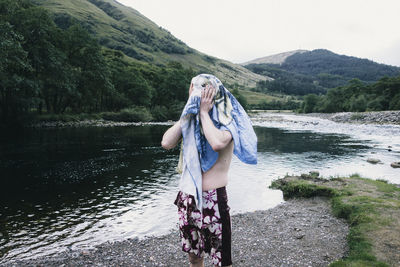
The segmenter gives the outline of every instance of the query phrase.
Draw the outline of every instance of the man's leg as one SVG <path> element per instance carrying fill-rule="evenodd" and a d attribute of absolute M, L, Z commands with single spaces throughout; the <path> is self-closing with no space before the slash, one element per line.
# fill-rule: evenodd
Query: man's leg
<path fill-rule="evenodd" d="M 192 253 L 189 253 L 189 255 L 190 267 L 204 267 L 204 259 L 203 257 L 199 257 Z"/>
<path fill-rule="evenodd" d="M 228 200 L 226 191 L 225 187 L 217 189 L 218 203 L 218 207 L 220 215 L 220 219 L 222 226 L 222 240 L 221 263 L 222 266 L 232 266 L 231 249 L 231 220 L 229 210 L 230 212 L 230 208 L 228 205 Z"/>

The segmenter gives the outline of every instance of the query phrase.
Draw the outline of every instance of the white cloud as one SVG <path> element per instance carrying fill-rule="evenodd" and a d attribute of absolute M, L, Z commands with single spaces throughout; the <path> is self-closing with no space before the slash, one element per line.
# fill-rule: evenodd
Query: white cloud
<path fill-rule="evenodd" d="M 296 0 L 205 0 L 201 1 L 187 0 L 117 0 L 122 3 L 134 8 L 153 21 L 167 30 L 193 48 L 210 55 L 229 60 L 237 63 L 277 53 L 298 49 L 311 49 L 324 48 L 337 53 L 371 59 L 378 62 L 400 66 L 400 52 L 399 48 L 400 32 L 397 27 L 400 23 L 400 1 L 394 0 L 304 0 L 300 1 Z"/>

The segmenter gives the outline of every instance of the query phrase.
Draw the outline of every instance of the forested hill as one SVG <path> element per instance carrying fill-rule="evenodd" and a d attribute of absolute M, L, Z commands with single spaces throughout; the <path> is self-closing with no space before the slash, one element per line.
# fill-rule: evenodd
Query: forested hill
<path fill-rule="evenodd" d="M 55 0 L 0 0 L 0 127 L 14 124 L 21 126 L 37 120 L 79 120 L 88 118 L 127 121 L 160 121 L 179 118 L 180 114 L 188 96 L 188 88 L 192 77 L 201 72 L 210 72 L 218 76 L 233 93 L 240 99 L 238 88 L 253 87 L 257 81 L 267 79 L 238 65 L 199 53 L 171 35 L 168 31 L 162 29 L 133 9 L 122 6 L 118 2 L 109 0 L 75 0 L 71 1 Z"/>
<path fill-rule="evenodd" d="M 256 73 L 272 77 L 275 80 L 271 82 L 260 82 L 258 85 L 258 91 L 275 91 L 290 94 L 304 95 L 310 93 L 325 93 L 327 89 L 345 85 L 350 80 L 356 78 L 366 83 L 375 82 L 385 76 L 391 77 L 400 75 L 400 68 L 383 64 L 379 64 L 370 60 L 337 54 L 325 49 L 319 49 L 311 51 L 302 51 L 289 56 L 280 64 L 250 64 L 245 67 Z"/>
<path fill-rule="evenodd" d="M 302 53 L 297 53 L 291 56 L 287 57 L 280 67 L 284 70 L 301 74 L 316 76 L 323 74 L 337 75 L 349 79 L 357 78 L 362 81 L 371 82 L 377 81 L 384 76 L 395 76 L 400 74 L 400 68 L 383 64 L 380 64 L 367 59 L 363 59 L 355 57 L 343 55 L 339 55 L 328 50 L 320 49 L 315 50 Z"/>
<path fill-rule="evenodd" d="M 123 5 L 114 0 L 75 0 L 71 1 L 59 0 L 34 0 L 34 2 L 48 10 L 53 14 L 55 23 L 60 27 L 66 29 L 73 24 L 77 22 L 91 33 L 98 41 L 102 46 L 121 51 L 127 56 L 139 61 L 159 65 L 165 65 L 172 61 L 180 62 L 185 67 L 190 67 L 197 72 L 209 72 L 214 74 L 227 84 L 232 84 L 237 83 L 244 86 L 250 87 L 254 87 L 257 81 L 265 79 L 265 78 L 252 72 L 241 66 L 203 54 L 189 47 L 166 30 L 160 27 L 134 9 Z"/>

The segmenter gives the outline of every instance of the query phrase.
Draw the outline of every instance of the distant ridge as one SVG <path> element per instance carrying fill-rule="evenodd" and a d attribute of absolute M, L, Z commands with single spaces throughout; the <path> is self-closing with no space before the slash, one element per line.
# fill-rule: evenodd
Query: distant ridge
<path fill-rule="evenodd" d="M 249 61 L 239 64 L 244 66 L 251 64 L 281 64 L 285 61 L 287 57 L 291 56 L 297 53 L 303 53 L 309 51 L 307 50 L 302 50 L 298 49 L 300 50 L 295 50 L 281 53 L 268 56 L 259 58 Z"/>
<path fill-rule="evenodd" d="M 383 77 L 394 77 L 400 75 L 400 68 L 398 67 L 377 63 L 368 59 L 359 58 L 351 56 L 340 55 L 325 49 L 316 49 L 311 51 L 299 50 L 291 51 L 257 59 L 244 63 L 245 67 L 254 72 L 261 75 L 265 75 L 274 79 L 273 81 L 264 83 L 265 82 L 258 83 L 258 90 L 261 92 L 276 92 L 297 95 L 304 95 L 310 93 L 321 94 L 325 93 L 327 89 L 346 85 L 351 80 L 356 78 L 363 82 L 370 83 L 376 82 Z"/>

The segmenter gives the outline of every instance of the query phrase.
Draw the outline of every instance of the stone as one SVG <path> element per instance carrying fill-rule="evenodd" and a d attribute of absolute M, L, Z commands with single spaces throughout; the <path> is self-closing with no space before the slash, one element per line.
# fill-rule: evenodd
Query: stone
<path fill-rule="evenodd" d="M 368 162 L 372 164 L 376 164 L 382 162 L 378 159 L 372 158 L 368 158 L 367 161 Z"/>
<path fill-rule="evenodd" d="M 391 167 L 396 168 L 400 168 L 400 162 L 393 162 L 392 164 L 391 162 Z"/>
<path fill-rule="evenodd" d="M 296 239 L 301 239 L 306 235 L 304 234 L 299 234 L 301 235 L 296 235 Z"/>

